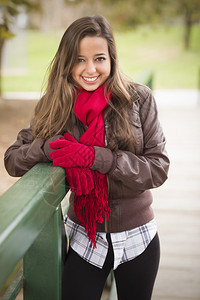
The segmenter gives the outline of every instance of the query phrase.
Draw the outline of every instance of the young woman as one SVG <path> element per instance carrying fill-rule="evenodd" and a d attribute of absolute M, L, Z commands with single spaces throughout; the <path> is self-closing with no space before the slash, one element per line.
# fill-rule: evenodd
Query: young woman
<path fill-rule="evenodd" d="M 53 165 L 65 168 L 67 180 L 71 187 L 71 192 L 69 208 L 65 221 L 70 241 L 70 247 L 67 257 L 63 274 L 63 299 L 88 300 L 100 299 L 105 282 L 109 273 L 113 269 L 117 287 L 118 299 L 122 300 L 129 299 L 146 300 L 151 298 L 154 283 L 158 269 L 160 252 L 159 241 L 156 224 L 151 206 L 152 202 L 152 196 L 150 189 L 158 187 L 166 181 L 169 164 L 169 160 L 165 148 L 165 138 L 158 119 L 156 104 L 150 89 L 140 84 L 130 82 L 123 77 L 119 70 L 114 39 L 110 26 L 105 18 L 101 16 L 81 18 L 72 23 L 64 34 L 56 54 L 51 64 L 47 88 L 45 93 L 35 108 L 35 114 L 30 127 L 19 132 L 17 140 L 5 153 L 5 165 L 9 174 L 13 176 L 21 176 L 37 163 L 53 161 Z"/>

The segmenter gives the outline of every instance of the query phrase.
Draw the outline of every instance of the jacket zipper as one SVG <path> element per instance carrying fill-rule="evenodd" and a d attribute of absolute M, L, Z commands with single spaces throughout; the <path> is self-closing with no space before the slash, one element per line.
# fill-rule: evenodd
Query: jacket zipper
<path fill-rule="evenodd" d="M 107 233 L 107 217 L 105 215 L 105 233 Z"/>

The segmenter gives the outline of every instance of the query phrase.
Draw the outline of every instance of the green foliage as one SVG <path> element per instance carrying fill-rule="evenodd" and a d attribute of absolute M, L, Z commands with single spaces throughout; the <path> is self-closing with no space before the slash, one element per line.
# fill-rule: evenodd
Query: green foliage
<path fill-rule="evenodd" d="M 106 14 L 109 14 L 112 19 L 121 20 L 125 23 L 131 23 L 131 19 L 133 21 L 133 25 L 137 23 L 144 23 L 148 24 L 155 20 L 160 21 L 166 19 L 176 20 L 178 16 L 184 17 L 189 14 L 191 15 L 192 22 L 197 22 L 200 18 L 200 0 L 167 0 L 169 1 L 161 0 L 126 0 L 128 1 L 120 0 L 102 0 L 102 3 L 107 7 Z"/>
<path fill-rule="evenodd" d="M 185 0 L 169 0 L 165 2 L 164 3 L 163 7 L 167 16 L 173 18 L 177 16 L 180 16 L 185 19 L 186 18 L 190 17 L 191 22 L 197 22 L 200 18 L 200 0 L 189 0 L 191 1 Z"/>
<path fill-rule="evenodd" d="M 8 33 L 12 33 L 11 29 L 10 28 L 10 24 L 12 24 L 14 19 L 18 14 L 20 9 L 22 6 L 26 7 L 27 10 L 34 10 L 39 8 L 39 4 L 35 4 L 30 1 L 24 0 L 0 0 L 0 27 L 3 27 Z M 1 35 L 0 37 L 1 39 Z"/>
<path fill-rule="evenodd" d="M 0 36 L 3 40 L 12 38 L 13 36 L 14 38 L 14 34 L 8 31 L 8 29 L 7 31 L 5 27 L 1 26 L 0 27 Z"/>
<path fill-rule="evenodd" d="M 157 0 L 148 1 L 146 0 L 132 0 L 126 1 L 118 0 L 114 1 L 110 0 L 103 0 L 104 4 L 109 7 L 106 11 L 106 14 L 110 20 L 111 20 L 114 25 L 114 27 L 120 28 L 128 27 L 130 28 L 139 24 L 155 23 L 157 21 L 159 13 L 160 13 L 160 4 L 159 6 L 156 4 L 161 3 Z"/>

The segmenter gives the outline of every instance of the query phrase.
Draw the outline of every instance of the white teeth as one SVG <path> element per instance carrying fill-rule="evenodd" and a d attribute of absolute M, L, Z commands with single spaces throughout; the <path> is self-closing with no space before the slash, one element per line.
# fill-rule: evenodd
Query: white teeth
<path fill-rule="evenodd" d="M 91 82 L 95 81 L 98 77 L 99 76 L 91 78 L 85 77 L 83 77 L 84 80 L 90 82 Z"/>

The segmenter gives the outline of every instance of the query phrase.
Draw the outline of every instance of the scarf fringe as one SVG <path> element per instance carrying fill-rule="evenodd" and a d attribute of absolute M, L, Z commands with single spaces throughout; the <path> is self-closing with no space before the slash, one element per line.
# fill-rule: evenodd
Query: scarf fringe
<path fill-rule="evenodd" d="M 85 231 L 87 232 L 90 243 L 90 247 L 96 248 L 96 242 L 95 238 L 96 236 L 96 232 L 97 222 L 102 224 L 105 217 L 109 220 L 109 213 L 111 210 L 108 205 L 108 199 L 107 180 L 105 175 L 100 173 L 96 171 L 93 171 L 93 176 L 94 184 L 95 188 L 92 190 L 90 194 L 84 195 L 79 196 L 75 195 L 74 204 L 74 210 L 77 217 L 80 221 L 82 226 L 85 227 Z"/>

